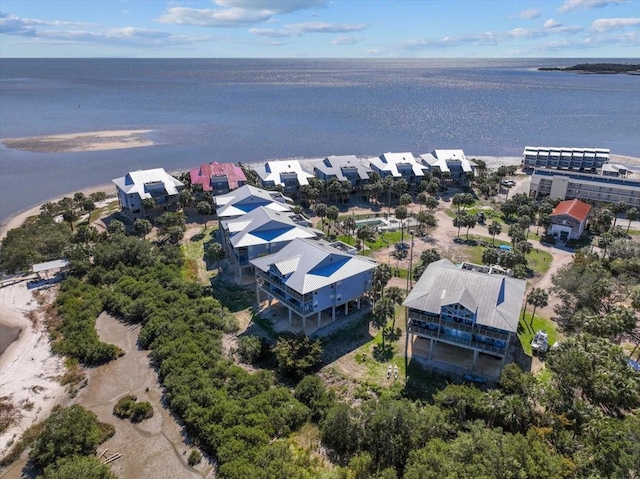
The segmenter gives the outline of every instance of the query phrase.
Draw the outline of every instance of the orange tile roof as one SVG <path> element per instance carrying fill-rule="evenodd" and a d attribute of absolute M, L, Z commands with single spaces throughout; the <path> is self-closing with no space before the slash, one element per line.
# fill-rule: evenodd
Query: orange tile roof
<path fill-rule="evenodd" d="M 586 219 L 591 209 L 590 205 L 579 200 L 575 199 L 573 200 L 569 200 L 561 201 L 556 207 L 553 211 L 550 216 L 567 215 L 582 222 Z"/>

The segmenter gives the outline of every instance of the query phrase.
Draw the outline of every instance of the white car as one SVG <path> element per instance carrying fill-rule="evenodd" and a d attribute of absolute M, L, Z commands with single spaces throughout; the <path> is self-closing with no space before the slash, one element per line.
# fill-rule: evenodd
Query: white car
<path fill-rule="evenodd" d="M 544 330 L 540 330 L 536 332 L 534 337 L 531 343 L 532 350 L 539 352 L 545 352 L 549 349 L 548 338 L 548 333 Z"/>

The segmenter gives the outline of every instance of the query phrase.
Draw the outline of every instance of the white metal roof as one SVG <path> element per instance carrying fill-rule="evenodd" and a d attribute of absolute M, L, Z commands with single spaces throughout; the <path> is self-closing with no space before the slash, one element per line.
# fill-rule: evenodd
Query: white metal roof
<path fill-rule="evenodd" d="M 358 159 L 355 155 L 346 155 L 344 156 L 330 156 L 322 160 L 315 161 L 312 163 L 313 167 L 328 176 L 333 175 L 340 181 L 348 179 L 344 175 L 344 169 L 356 169 L 360 179 L 368 179 L 371 169 L 365 164 L 363 160 Z"/>
<path fill-rule="evenodd" d="M 245 185 L 227 194 L 215 196 L 214 200 L 217 206 L 216 214 L 221 219 L 241 216 L 261 206 L 277 211 L 285 212 L 290 211 L 290 207 L 286 202 L 292 200 L 276 191 L 269 191 L 249 185 Z"/>
<path fill-rule="evenodd" d="M 37 273 L 50 270 L 57 269 L 61 269 L 67 267 L 69 264 L 69 260 L 65 259 L 56 260 L 32 265 L 32 272 Z"/>
<path fill-rule="evenodd" d="M 412 153 L 408 152 L 400 153 L 394 153 L 388 152 L 378 157 L 370 158 L 368 160 L 372 166 L 379 170 L 379 171 L 388 172 L 394 177 L 400 177 L 404 176 L 398 171 L 398 165 L 405 164 L 410 165 L 415 176 L 424 176 L 424 171 L 426 167 L 418 163 Z"/>
<path fill-rule="evenodd" d="M 141 199 L 151 198 L 151 194 L 147 190 L 156 186 L 162 185 L 168 195 L 175 195 L 179 193 L 179 187 L 184 186 L 182 182 L 165 172 L 164 168 L 155 168 L 157 169 L 139 170 L 127 173 L 124 177 L 117 178 L 112 180 L 115 185 L 126 194 L 138 194 Z"/>
<path fill-rule="evenodd" d="M 285 279 L 285 284 L 301 294 L 305 294 L 340 281 L 344 281 L 358 274 L 375 269 L 377 265 L 375 261 L 363 256 L 351 255 L 334 248 L 324 242 L 302 239 L 295 239 L 276 253 L 250 260 L 254 266 L 267 273 L 273 264 L 280 272 L 289 271 L 291 275 Z M 291 268 L 294 260 L 296 264 L 295 269 Z"/>
<path fill-rule="evenodd" d="M 254 169 L 263 183 L 272 182 L 276 185 L 284 185 L 284 181 L 282 179 L 282 175 L 291 174 L 295 174 L 297 178 L 299 185 L 304 185 L 308 184 L 308 179 L 313 177 L 313 175 L 303 170 L 302 166 L 298 160 L 283 160 L 279 161 L 270 161 L 260 165 L 256 165 Z"/>
<path fill-rule="evenodd" d="M 469 173 L 473 171 L 472 167 L 476 164 L 467 159 L 462 149 L 453 149 L 451 150 L 435 150 L 430 153 L 427 153 L 420 156 L 424 163 L 431 167 L 435 167 L 439 168 L 441 172 L 450 172 L 449 163 L 459 163 L 463 171 Z"/>

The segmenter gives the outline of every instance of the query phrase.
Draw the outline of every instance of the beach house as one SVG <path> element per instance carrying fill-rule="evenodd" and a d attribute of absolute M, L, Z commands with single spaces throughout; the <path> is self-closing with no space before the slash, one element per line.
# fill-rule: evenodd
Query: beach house
<path fill-rule="evenodd" d="M 548 234 L 553 236 L 562 241 L 573 239 L 579 239 L 584 232 L 591 206 L 577 199 L 562 201 L 557 205 L 549 216 L 550 224 L 548 230 Z"/>
<path fill-rule="evenodd" d="M 333 179 L 340 181 L 349 181 L 354 188 L 359 188 L 368 182 L 371 169 L 365 161 L 359 159 L 354 155 L 348 155 L 344 156 L 329 156 L 323 160 L 312 162 L 314 174 L 317 178 L 327 182 Z"/>
<path fill-rule="evenodd" d="M 463 263 L 461 268 L 445 258 L 430 264 L 402 304 L 407 308 L 408 318 L 407 330 L 411 341 L 413 354 L 421 355 L 434 366 L 442 365 L 444 369 L 475 370 L 481 356 L 500 360 L 489 375 L 498 376 L 507 359 L 511 337 L 516 334 L 527 281 L 506 276 L 502 271 L 497 271 L 492 268 Z"/>
<path fill-rule="evenodd" d="M 335 248 L 325 241 L 315 241 L 304 239 L 295 239 L 289 243 L 276 253 L 250 260 L 255 267 L 256 289 L 258 304 L 266 300 L 268 310 L 277 302 L 288 310 L 289 327 L 300 326 L 302 332 L 309 334 L 311 330 L 319 329 L 336 320 L 337 316 L 348 315 L 351 310 L 359 310 L 363 296 L 371 289 L 373 273 L 378 264 L 369 258 L 348 253 L 340 249 Z"/>
<path fill-rule="evenodd" d="M 113 179 L 112 182 L 116 185 L 119 204 L 122 213 L 130 219 L 136 219 L 148 216 L 152 211 L 143 207 L 143 199 L 153 199 L 154 207 L 160 207 L 167 211 L 176 211 L 179 207 L 179 195 L 184 187 L 182 182 L 165 172 L 164 168 L 155 168 L 157 169 L 139 170 L 127 173 L 124 177 Z"/>
<path fill-rule="evenodd" d="M 201 185 L 203 191 L 216 195 L 224 194 L 243 186 L 247 183 L 245 175 L 241 167 L 230 163 L 220 163 L 215 162 L 208 164 L 204 164 L 197 168 L 190 170 L 190 179 L 192 185 Z"/>
<path fill-rule="evenodd" d="M 429 171 L 446 183 L 460 184 L 465 184 L 474 177 L 476 164 L 466 158 L 463 150 L 435 150 L 431 152 L 419 156 L 428 171 Z"/>
<path fill-rule="evenodd" d="M 245 185 L 226 194 L 214 196 L 213 200 L 216 206 L 216 213 L 219 220 L 236 218 L 244 215 L 259 207 L 264 207 L 271 210 L 283 212 L 291 210 L 292 199 L 283 195 L 277 191 L 269 191 L 249 185 Z"/>
<path fill-rule="evenodd" d="M 308 179 L 313 177 L 313 174 L 306 172 L 298 160 L 282 160 L 280 161 L 270 161 L 255 166 L 254 170 L 257 174 L 261 185 L 266 188 L 272 188 L 278 186 L 282 186 L 285 194 L 297 195 L 299 187 L 308 184 Z"/>
<path fill-rule="evenodd" d="M 410 189 L 420 183 L 424 176 L 424 172 L 427 168 L 416 160 L 412 153 L 407 152 L 403 153 L 393 153 L 389 152 L 373 158 L 368 159 L 371 169 L 379 174 L 382 179 L 386 177 L 391 176 L 398 179 L 403 178 L 407 181 Z"/>
<path fill-rule="evenodd" d="M 289 212 L 280 212 L 264 206 L 259 206 L 241 217 L 220 221 L 221 242 L 235 270 L 239 283 L 253 270 L 250 260 L 266 254 L 275 253 L 288 243 L 297 238 L 315 239 L 324 236 L 323 232 L 309 227 L 309 221 L 300 215 L 294 215 Z"/>

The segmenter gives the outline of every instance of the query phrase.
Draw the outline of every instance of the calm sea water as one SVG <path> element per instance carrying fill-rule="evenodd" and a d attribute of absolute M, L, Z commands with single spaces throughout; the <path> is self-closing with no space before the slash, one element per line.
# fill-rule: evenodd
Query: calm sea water
<path fill-rule="evenodd" d="M 462 148 L 470 155 L 519 156 L 525 145 L 590 146 L 610 148 L 616 154 L 640 156 L 640 77 L 625 75 L 586 75 L 535 71 L 538 66 L 571 65 L 585 60 L 240 60 L 1 59 L 0 64 L 0 138 L 4 138 L 113 129 L 152 129 L 151 137 L 159 144 L 154 147 L 86 153 L 29 153 L 0 148 L 0 221 L 31 205 L 83 187 L 104 183 L 133 169 L 163 167 L 169 170 L 185 169 L 206 162 L 249 162 L 290 157 L 311 158 L 348 154 L 376 156 L 387 151 L 410 151 L 420 154 L 436 148 Z"/>

